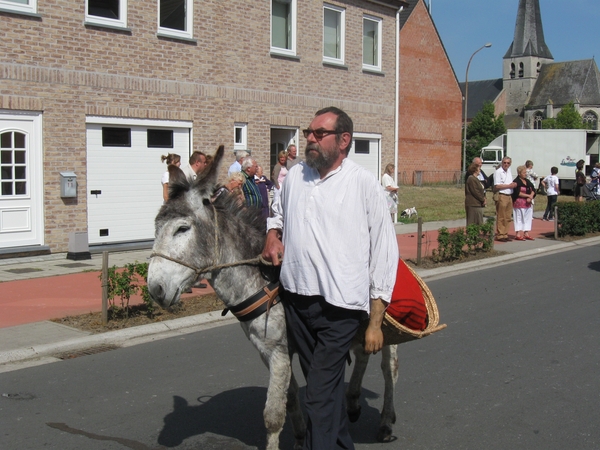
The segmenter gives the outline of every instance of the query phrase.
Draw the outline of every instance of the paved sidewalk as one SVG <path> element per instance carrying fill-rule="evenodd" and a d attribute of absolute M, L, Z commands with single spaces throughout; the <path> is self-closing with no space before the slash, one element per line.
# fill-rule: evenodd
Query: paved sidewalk
<path fill-rule="evenodd" d="M 218 312 L 198 315 L 170 321 L 93 335 L 49 321 L 49 319 L 101 310 L 101 288 L 99 278 L 102 262 L 102 254 L 93 254 L 91 260 L 75 261 L 67 260 L 65 254 L 0 260 L 0 372 L 57 360 L 56 355 L 62 352 L 109 344 L 120 346 L 127 346 L 146 341 L 194 331 L 235 321 L 231 315 L 222 318 Z M 502 256 L 429 270 L 417 269 L 424 279 L 433 279 L 511 262 L 516 259 L 532 258 L 545 254 L 571 249 L 583 245 L 595 245 L 600 243 L 600 238 L 592 238 L 566 243 L 552 240 L 554 224 L 536 218 L 531 234 L 536 240 L 495 243 L 495 249 L 507 253 Z M 417 259 L 417 224 L 396 224 L 398 244 L 403 259 Z M 422 231 L 422 256 L 428 256 L 437 245 L 437 230 L 443 226 L 451 230 L 465 225 L 464 220 L 424 223 Z M 109 253 L 109 266 L 122 266 L 128 263 L 148 261 L 151 249 Z M 193 295 L 204 294 L 214 291 L 209 287 L 205 289 L 194 289 Z M 138 297 L 131 302 L 141 301 Z"/>

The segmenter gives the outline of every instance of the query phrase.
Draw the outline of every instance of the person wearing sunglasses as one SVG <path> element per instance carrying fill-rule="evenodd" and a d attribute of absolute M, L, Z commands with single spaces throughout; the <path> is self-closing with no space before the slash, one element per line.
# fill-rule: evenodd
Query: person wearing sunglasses
<path fill-rule="evenodd" d="M 267 260 L 281 266 L 282 297 L 290 339 L 299 356 L 300 365 L 307 382 L 305 400 L 308 420 L 305 448 L 311 449 L 354 448 L 348 429 L 345 401 L 344 372 L 350 346 L 362 318 L 370 312 L 369 323 L 365 336 L 365 353 L 377 353 L 383 346 L 381 326 L 385 309 L 391 298 L 399 257 L 394 228 L 390 220 L 384 191 L 374 175 L 348 158 L 353 136 L 353 122 L 345 112 L 330 106 L 317 112 L 310 125 L 303 133 L 307 141 L 304 160 L 292 167 L 287 175 L 279 197 L 273 201 L 273 217 L 267 219 L 267 237 L 262 255 Z"/>

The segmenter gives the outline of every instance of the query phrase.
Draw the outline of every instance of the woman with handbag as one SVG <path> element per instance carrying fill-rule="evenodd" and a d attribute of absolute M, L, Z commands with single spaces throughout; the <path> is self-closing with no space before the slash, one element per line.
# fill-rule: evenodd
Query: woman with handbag
<path fill-rule="evenodd" d="M 516 235 L 515 239 L 520 241 L 531 240 L 535 239 L 528 234 L 532 227 L 533 213 L 533 200 L 536 194 L 534 185 L 527 178 L 527 168 L 524 166 L 519 166 L 517 169 L 518 176 L 514 179 L 516 186 L 513 190 L 512 196 L 513 204 L 513 213 L 514 227 Z"/>

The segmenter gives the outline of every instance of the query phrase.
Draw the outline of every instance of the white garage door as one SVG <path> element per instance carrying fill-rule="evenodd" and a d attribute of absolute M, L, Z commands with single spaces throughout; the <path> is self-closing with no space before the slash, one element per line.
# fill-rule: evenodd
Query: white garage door
<path fill-rule="evenodd" d="M 87 118 L 87 194 L 88 216 L 88 238 L 90 244 L 118 243 L 150 240 L 154 238 L 154 219 L 163 201 L 162 196 L 161 176 L 166 171 L 166 164 L 161 162 L 161 155 L 176 153 L 181 156 L 182 164 L 186 165 L 190 152 L 190 133 L 191 123 L 185 123 L 113 120 L 109 122 L 101 118 Z M 89 123 L 95 121 L 104 123 Z"/>
<path fill-rule="evenodd" d="M 380 142 L 381 136 L 368 134 L 354 133 L 352 147 L 348 156 L 351 159 L 371 172 L 379 181 L 381 169 L 380 153 Z"/>

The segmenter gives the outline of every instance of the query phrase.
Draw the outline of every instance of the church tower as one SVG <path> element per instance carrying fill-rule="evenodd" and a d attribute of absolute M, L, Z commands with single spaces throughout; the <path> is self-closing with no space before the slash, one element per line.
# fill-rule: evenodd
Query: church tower
<path fill-rule="evenodd" d="M 542 65 L 549 63 L 554 60 L 545 42 L 540 11 L 539 0 L 519 0 L 514 39 L 503 59 L 503 85 L 506 95 L 506 115 L 520 114 L 524 105 L 528 102 Z"/>

